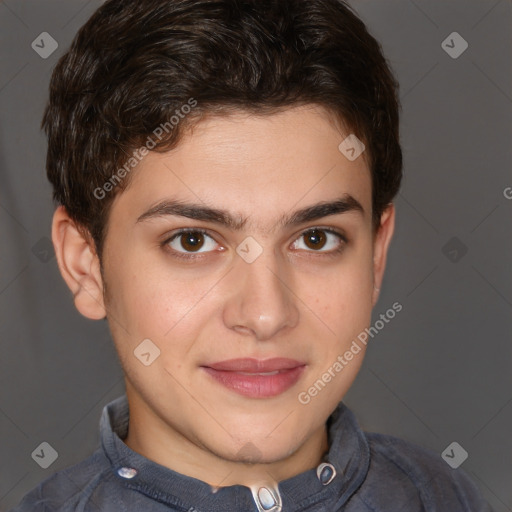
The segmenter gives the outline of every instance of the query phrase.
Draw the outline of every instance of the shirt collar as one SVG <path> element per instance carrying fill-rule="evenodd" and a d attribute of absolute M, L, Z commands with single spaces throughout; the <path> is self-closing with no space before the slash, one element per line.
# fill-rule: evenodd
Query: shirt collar
<path fill-rule="evenodd" d="M 129 410 L 127 396 L 123 395 L 104 407 L 100 423 L 101 445 L 115 475 L 127 487 L 140 492 L 157 501 L 187 510 L 218 512 L 237 510 L 266 510 L 273 509 L 262 508 L 257 499 L 248 487 L 240 485 L 224 487 L 213 493 L 209 484 L 191 477 L 183 475 L 152 461 L 132 450 L 122 441 L 128 433 Z M 365 479 L 369 466 L 370 451 L 364 434 L 357 423 L 352 413 L 341 401 L 327 421 L 329 448 L 323 463 L 318 468 L 309 470 L 283 481 L 279 482 L 277 494 L 285 510 L 298 511 L 319 502 L 329 504 L 328 509 L 335 510 L 345 504 Z"/>

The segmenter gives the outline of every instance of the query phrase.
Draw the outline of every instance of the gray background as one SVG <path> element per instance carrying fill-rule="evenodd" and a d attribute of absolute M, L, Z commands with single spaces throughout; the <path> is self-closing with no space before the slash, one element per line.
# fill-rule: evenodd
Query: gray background
<path fill-rule="evenodd" d="M 373 339 L 363 369 L 345 401 L 353 409 L 365 429 L 396 435 L 441 453 L 453 440 L 461 444 L 470 455 L 461 467 L 469 473 L 497 512 L 512 511 L 512 229 L 512 203 L 503 192 L 512 185 L 512 2 L 508 0 L 359 0 L 351 2 L 381 43 L 400 81 L 403 107 L 402 137 L 405 160 L 405 182 L 396 202 L 398 214 L 397 227 L 381 297 L 374 311 L 376 318 L 398 300 L 404 310 Z M 52 211 L 51 192 L 44 173 L 45 140 L 39 128 L 51 70 L 79 28 L 102 2 L 98 0 L 4 1 L 0 3 L 0 237 L 0 510 L 7 510 L 46 476 L 86 457 L 98 443 L 98 421 L 103 405 L 123 393 L 122 376 L 105 322 L 87 321 L 75 311 L 69 292 L 59 274 L 49 240 Z M 52 466 L 42 470 L 31 457 L 32 451 L 45 440 L 60 454 Z M 30 45 L 45 30 L 59 42 L 59 49 L 47 59 L 42 59 Z M 469 48 L 455 60 L 440 45 L 455 30 L 469 43 Z"/>

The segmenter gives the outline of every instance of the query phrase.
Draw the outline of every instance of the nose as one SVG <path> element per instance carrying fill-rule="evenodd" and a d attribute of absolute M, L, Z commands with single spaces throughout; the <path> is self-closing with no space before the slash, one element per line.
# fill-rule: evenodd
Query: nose
<path fill-rule="evenodd" d="M 285 262 L 278 261 L 272 251 L 266 248 L 256 261 L 249 263 L 240 258 L 234 263 L 235 267 L 231 273 L 228 285 L 232 291 L 229 295 L 224 307 L 223 316 L 225 326 L 240 333 L 252 336 L 259 341 L 271 339 L 285 329 L 295 327 L 299 319 L 299 311 L 297 307 L 297 297 L 293 294 L 291 273 L 285 271 Z"/>

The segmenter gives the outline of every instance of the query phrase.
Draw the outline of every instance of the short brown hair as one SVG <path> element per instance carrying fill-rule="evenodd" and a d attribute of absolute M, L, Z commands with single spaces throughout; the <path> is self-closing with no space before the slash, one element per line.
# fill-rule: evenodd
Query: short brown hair
<path fill-rule="evenodd" d="M 398 85 L 377 41 L 369 34 L 365 25 L 343 0 L 107 0 L 79 31 L 66 54 L 61 57 L 51 77 L 49 100 L 42 123 L 48 138 L 47 175 L 53 186 L 55 202 L 65 206 L 72 219 L 93 238 L 97 254 L 101 258 L 109 211 L 113 198 L 129 184 L 129 175 L 118 182 L 114 192 L 99 200 L 95 191 L 103 187 L 136 149 L 144 145 L 156 128 L 163 125 L 193 98 L 194 112 L 177 123 L 159 139 L 154 151 L 167 151 L 176 146 L 185 127 L 205 114 L 234 110 L 265 114 L 296 104 L 317 104 L 325 107 L 342 121 L 366 144 L 372 178 L 372 203 L 374 227 L 378 228 L 381 214 L 398 192 L 402 177 L 402 155 L 399 138 L 399 112 Z"/>

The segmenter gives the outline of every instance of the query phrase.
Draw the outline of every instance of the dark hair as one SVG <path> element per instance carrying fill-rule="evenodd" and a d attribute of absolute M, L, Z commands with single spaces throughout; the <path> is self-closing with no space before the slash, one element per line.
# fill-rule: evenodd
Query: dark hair
<path fill-rule="evenodd" d="M 83 233 L 91 235 L 100 261 L 112 199 L 129 184 L 127 171 L 116 173 L 136 150 L 152 140 L 155 151 L 166 151 L 176 146 L 184 128 L 205 115 L 241 110 L 257 114 L 267 114 L 293 105 L 314 104 L 322 105 L 366 144 L 372 178 L 372 203 L 374 228 L 379 226 L 381 214 L 398 192 L 402 177 L 402 155 L 399 138 L 399 112 L 398 85 L 377 41 L 369 34 L 364 24 L 347 4 L 340 0 L 107 0 L 77 33 L 68 52 L 59 60 L 51 79 L 49 100 L 42 123 L 48 137 L 47 175 L 54 188 L 54 200 L 64 206 Z M 188 116 L 182 115 L 186 104 L 195 106 Z M 98 190 L 113 192 L 99 195 Z"/>

